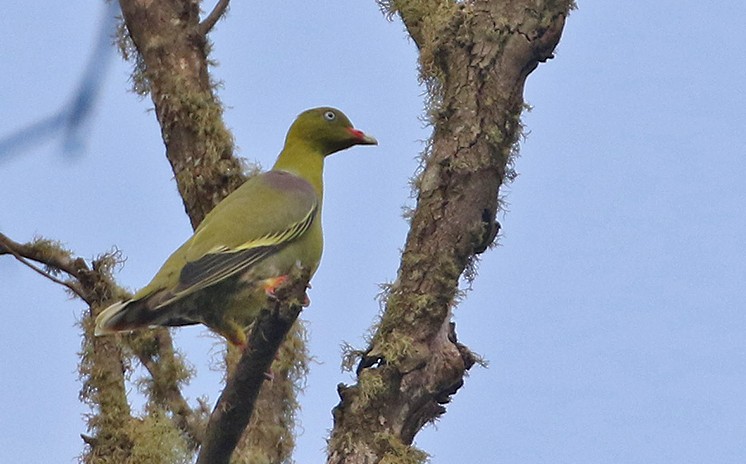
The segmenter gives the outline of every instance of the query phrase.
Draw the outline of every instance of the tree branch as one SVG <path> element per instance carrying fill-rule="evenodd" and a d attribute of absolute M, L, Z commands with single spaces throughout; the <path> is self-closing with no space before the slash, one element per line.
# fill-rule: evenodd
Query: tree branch
<path fill-rule="evenodd" d="M 144 82 L 150 93 L 166 147 L 166 156 L 171 165 L 183 203 L 194 229 L 210 210 L 245 180 L 242 163 L 234 156 L 232 136 L 225 126 L 222 115 L 223 108 L 214 92 L 215 86 L 208 73 L 207 37 L 194 32 L 199 30 L 199 3 L 182 0 L 162 0 L 154 3 L 135 0 L 120 0 L 126 31 L 138 53 L 133 77 L 136 82 Z M 279 355 L 284 367 L 276 376 L 271 388 L 261 389 L 254 424 L 248 430 L 238 448 L 242 456 L 265 456 L 268 462 L 283 462 L 291 457 L 293 442 L 293 416 L 296 408 L 294 375 L 303 372 L 306 366 L 305 346 L 299 332 L 290 335 Z M 208 18 L 219 16 L 227 3 L 220 0 Z M 203 22 L 203 28 L 211 23 Z"/>
<path fill-rule="evenodd" d="M 97 310 L 122 292 L 111 280 L 109 274 L 116 259 L 109 255 L 103 255 L 92 262 L 90 268 L 83 258 L 73 258 L 70 251 L 64 249 L 59 243 L 42 239 L 37 239 L 27 244 L 19 244 L 0 233 L 0 254 L 10 254 L 46 277 L 69 288 L 73 287 L 75 293 L 91 306 L 82 323 L 84 333 L 79 370 L 83 384 L 80 395 L 81 399 L 97 411 L 87 418 L 89 429 L 95 432 L 94 437 L 82 436 L 89 448 L 82 461 L 88 464 L 107 462 L 124 462 L 132 448 L 129 425 L 132 418 L 124 386 L 125 365 L 120 347 L 111 339 L 94 338 L 93 333 L 93 321 Z M 54 270 L 67 273 L 73 281 L 63 281 L 29 263 L 26 259 L 36 261 Z"/>
<path fill-rule="evenodd" d="M 72 260 L 67 252 L 50 241 L 38 240 L 28 244 L 19 244 L 0 232 L 0 255 L 10 254 L 17 260 L 39 274 L 52 281 L 67 288 L 82 299 L 86 301 L 86 295 L 80 285 L 72 281 L 59 279 L 50 273 L 34 265 L 29 260 L 38 262 L 56 271 L 62 271 L 75 278 L 80 269 L 80 262 Z"/>
<path fill-rule="evenodd" d="M 214 8 L 210 13 L 198 26 L 198 33 L 203 37 L 207 35 L 213 28 L 226 11 L 230 0 L 218 0 L 218 1 Z"/>
<path fill-rule="evenodd" d="M 360 364 L 356 385 L 339 387 L 340 404 L 333 410 L 335 425 L 329 441 L 329 464 L 364 464 L 401 460 L 402 455 L 413 461 L 424 460 L 424 454 L 410 446 L 417 432 L 445 412 L 444 406 L 463 384 L 466 372 L 478 358 L 456 339 L 455 327 L 450 321 L 462 275 L 492 243 L 499 227 L 496 218 L 501 184 L 513 177 L 512 160 L 522 128 L 520 121 L 525 78 L 543 61 L 549 58 L 558 43 L 571 2 L 560 0 L 475 1 L 471 2 L 396 0 L 392 2 L 420 49 L 420 72 L 428 87 L 433 135 L 421 175 L 416 180 L 417 202 L 396 280 L 388 292 L 384 315 Z"/>
<path fill-rule="evenodd" d="M 180 385 L 188 374 L 179 354 L 174 350 L 172 336 L 167 328 L 159 328 L 147 331 L 130 333 L 126 340 L 128 344 L 141 364 L 145 367 L 152 379 L 150 383 L 149 394 L 151 400 L 161 405 L 173 414 L 174 423 L 188 439 L 190 448 L 196 450 L 201 444 L 206 426 L 207 414 L 199 408 L 195 409 L 191 407 L 184 397 L 180 389 Z"/>
<path fill-rule="evenodd" d="M 282 285 L 276 292 L 277 298 L 270 309 L 263 310 L 253 325 L 248 338 L 249 344 L 228 380 L 226 385 L 210 417 L 197 464 L 229 464 L 231 456 L 252 416 L 259 392 L 267 377 L 267 373 L 281 344 L 300 314 L 309 276 L 305 271 L 302 275 L 293 276 L 288 283 Z"/>
<path fill-rule="evenodd" d="M 91 428 L 99 432 L 93 437 L 85 436 L 84 440 L 92 449 L 86 457 L 91 463 L 127 452 L 125 444 L 130 443 L 128 428 L 124 426 L 131 418 L 124 388 L 124 373 L 126 369 L 121 345 L 113 337 L 95 338 L 90 327 L 99 308 L 105 307 L 111 300 L 126 297 L 125 293 L 114 284 L 109 275 L 111 268 L 118 260 L 116 255 L 106 254 L 92 262 L 90 268 L 83 258 L 76 258 L 60 244 L 49 240 L 38 239 L 26 244 L 16 242 L 0 233 L 0 255 L 9 254 L 42 275 L 59 284 L 69 288 L 90 305 L 89 315 L 84 320 L 84 345 L 90 347 L 83 350 L 83 358 L 80 369 L 85 383 L 80 397 L 99 409 L 98 413 L 90 417 Z M 130 347 L 149 372 L 152 378 L 154 400 L 173 413 L 174 423 L 188 438 L 193 449 L 198 447 L 205 425 L 198 412 L 191 408 L 181 394 L 179 387 L 185 376 L 173 374 L 184 371 L 183 363 L 176 357 L 169 332 L 165 329 L 133 334 L 127 340 Z M 29 259 L 40 263 L 56 272 L 65 272 L 71 280 L 63 280 L 32 264 Z M 112 433 L 105 427 L 117 427 L 117 433 Z M 97 438 L 103 432 L 105 439 Z"/>
<path fill-rule="evenodd" d="M 214 87 L 208 72 L 207 43 L 205 36 L 194 33 L 199 27 L 199 3 L 180 0 L 163 0 L 156 2 L 145 2 L 134 0 L 119 0 L 128 34 L 140 54 L 134 74 L 147 83 L 166 147 L 166 156 L 171 164 L 180 194 L 193 228 L 197 226 L 214 206 L 244 181 L 241 163 L 233 154 L 234 147 L 232 136 L 226 128 L 222 118 L 223 109 L 213 91 Z"/>
<path fill-rule="evenodd" d="M 386 15 L 390 17 L 396 14 L 401 18 L 410 36 L 420 50 L 433 40 L 433 36 L 441 26 L 437 24 L 448 20 L 455 12 L 458 7 L 457 2 L 450 0 L 376 0 Z"/>

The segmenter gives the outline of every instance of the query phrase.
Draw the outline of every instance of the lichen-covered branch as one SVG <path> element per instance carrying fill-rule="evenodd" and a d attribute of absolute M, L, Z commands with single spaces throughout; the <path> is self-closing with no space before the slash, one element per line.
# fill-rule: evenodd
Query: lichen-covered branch
<path fill-rule="evenodd" d="M 94 436 L 83 436 L 90 449 L 82 458 L 82 462 L 93 463 L 116 461 L 123 462 L 132 453 L 132 443 L 130 432 L 131 415 L 124 386 L 124 377 L 126 369 L 120 347 L 112 339 L 94 339 L 90 325 L 91 317 L 83 317 L 84 334 L 80 370 L 82 380 L 81 399 L 93 407 L 94 413 L 88 416 L 88 427 Z M 92 313 L 104 303 L 118 296 L 122 292 L 111 280 L 111 271 L 117 260 L 116 255 L 106 254 L 93 261 L 90 266 L 84 259 L 75 257 L 58 243 L 38 238 L 27 244 L 18 243 L 0 234 L 0 254 L 11 254 L 17 259 L 23 258 L 42 264 L 46 269 L 36 271 L 48 277 L 64 272 L 68 276 L 64 280 L 57 278 L 51 279 L 71 290 L 90 305 Z"/>
<path fill-rule="evenodd" d="M 420 50 L 429 46 L 437 40 L 437 34 L 443 31 L 443 22 L 447 22 L 458 8 L 457 2 L 450 0 L 376 0 L 383 11 L 389 18 L 397 15 L 402 19 L 409 35 Z"/>
<path fill-rule="evenodd" d="M 180 353 L 174 350 L 172 337 L 168 329 L 159 328 L 154 330 L 134 332 L 129 334 L 124 338 L 129 349 L 151 376 L 147 379 L 143 379 L 150 402 L 170 412 L 175 425 L 183 434 L 190 449 L 195 450 L 201 445 L 208 416 L 208 412 L 201 403 L 197 408 L 192 408 L 183 396 L 180 387 L 190 379 L 192 372 L 187 366 Z"/>
<path fill-rule="evenodd" d="M 55 242 L 38 238 L 27 244 L 17 243 L 0 232 L 0 255 L 11 255 L 20 262 L 44 277 L 67 288 L 75 294 L 86 301 L 86 294 L 75 279 L 76 274 L 87 270 L 87 266 L 84 261 L 76 261 L 71 258 L 71 253 Z M 62 271 L 70 277 L 63 280 L 58 277 Z M 44 269 L 40 268 L 30 261 L 42 264 Z"/>
<path fill-rule="evenodd" d="M 275 293 L 277 298 L 268 310 L 264 310 L 255 321 L 249 334 L 249 344 L 231 374 L 210 418 L 200 452 L 197 464 L 229 464 L 233 453 L 239 442 L 252 416 L 260 390 L 266 381 L 274 375 L 270 368 L 281 344 L 297 319 L 301 311 L 309 276 L 307 272 L 303 273 L 298 272 L 287 284 L 283 284 Z M 257 455 L 245 454 L 232 462 L 276 462 L 271 455 L 261 458 Z"/>
<path fill-rule="evenodd" d="M 208 39 L 200 28 L 199 2 L 184 0 L 164 0 L 156 2 L 146 2 L 134 0 L 119 0 L 127 33 L 123 40 L 130 40 L 135 49 L 130 51 L 138 58 L 133 81 L 143 84 L 140 89 L 150 92 L 166 149 L 166 156 L 171 164 L 186 211 L 195 229 L 209 211 L 244 180 L 241 163 L 233 155 L 233 140 L 222 119 L 222 106 L 213 91 L 214 85 L 208 73 Z"/>
<path fill-rule="evenodd" d="M 0 236 L 0 254 L 10 254 L 39 273 L 76 293 L 91 306 L 83 318 L 84 338 L 81 356 L 82 399 L 91 405 L 95 412 L 89 416 L 90 435 L 83 436 L 89 450 L 80 458 L 87 463 L 108 462 L 140 462 L 138 456 L 161 456 L 164 462 L 174 462 L 178 456 L 199 446 L 203 438 L 207 415 L 203 407 L 191 408 L 179 389 L 191 374 L 178 353 L 167 330 L 162 329 L 123 336 L 94 338 L 90 327 L 99 310 L 111 302 L 126 296 L 112 281 L 103 258 L 88 266 L 84 259 L 76 258 L 55 243 L 41 240 L 25 245 Z M 157 2 L 122 0 L 120 4 L 124 20 L 119 48 L 137 64 L 132 77 L 136 90 L 151 95 L 170 162 L 190 221 L 195 228 L 214 206 L 244 181 L 243 165 L 233 154 L 233 141 L 222 120 L 222 106 L 213 92 L 214 86 L 208 74 L 208 43 L 206 35 L 225 12 L 229 1 L 220 0 L 203 22 L 199 23 L 199 3 L 186 0 L 168 0 Z M 240 455 L 264 456 L 273 463 L 288 460 L 294 441 L 292 435 L 298 377 L 307 369 L 304 340 L 300 329 L 295 330 L 278 357 L 275 380 L 262 393 L 256 403 L 261 411 L 252 429 L 242 442 Z M 150 376 L 140 381 L 148 397 L 146 415 L 139 418 L 131 415 L 124 386 L 132 361 L 140 361 Z M 68 278 L 59 278 L 58 273 L 66 273 Z M 157 437 L 145 430 L 158 431 Z M 44 269 L 30 262 L 40 262 Z"/>
<path fill-rule="evenodd" d="M 32 260 L 44 267 L 34 269 L 71 290 L 90 306 L 81 319 L 83 338 L 79 371 L 83 384 L 79 398 L 92 407 L 93 413 L 87 416 L 89 435 L 81 435 L 89 449 L 80 458 L 87 463 L 111 462 L 138 463 L 136 457 L 140 452 L 150 455 L 159 447 L 161 456 L 172 457 L 174 446 L 182 443 L 181 435 L 186 437 L 185 453 L 197 447 L 206 421 L 206 411 L 191 409 L 178 388 L 189 376 L 181 358 L 173 351 L 169 332 L 164 329 L 141 333 L 120 339 L 109 337 L 98 338 L 93 336 L 92 323 L 98 311 L 109 303 L 130 296 L 115 284 L 111 277 L 112 270 L 120 260 L 118 252 L 103 254 L 89 264 L 84 258 L 76 257 L 59 243 L 49 240 L 38 238 L 28 243 L 19 243 L 0 233 L 0 255 L 11 255 L 18 259 Z M 170 412 L 175 426 L 171 441 L 161 438 L 156 446 L 137 438 L 148 435 L 143 429 L 154 425 L 153 417 L 143 420 L 135 418 L 130 411 L 125 388 L 125 378 L 130 371 L 130 351 L 150 372 L 149 402 L 160 410 Z M 163 436 L 167 436 L 169 419 L 162 415 L 158 419 L 158 429 Z M 54 277 L 65 272 L 67 278 Z"/>
<path fill-rule="evenodd" d="M 222 107 L 214 91 L 215 86 L 208 73 L 208 60 L 209 43 L 206 35 L 225 11 L 228 1 L 219 0 L 213 11 L 200 23 L 198 2 L 187 0 L 166 0 L 155 2 L 144 2 L 136 0 L 120 0 L 124 22 L 121 48 L 127 57 L 134 58 L 136 68 L 133 74 L 136 90 L 150 94 L 166 148 L 166 155 L 172 167 L 180 194 L 193 227 L 197 226 L 212 208 L 245 180 L 242 163 L 233 155 L 233 140 L 222 119 Z M 297 407 L 295 396 L 299 373 L 305 372 L 307 360 L 302 331 L 294 331 L 288 338 L 275 363 L 275 380 L 263 388 L 257 401 L 255 419 L 238 448 L 235 459 L 245 456 L 265 456 L 268 462 L 283 462 L 288 460 L 292 451 L 294 418 Z"/>
<path fill-rule="evenodd" d="M 474 355 L 458 341 L 450 317 L 458 292 L 459 279 L 481 253 L 492 243 L 498 231 L 499 187 L 512 177 L 512 160 L 522 128 L 520 121 L 525 80 L 539 63 L 551 58 L 572 4 L 568 1 L 476 1 L 394 0 L 383 4 L 401 17 L 420 50 L 420 78 L 427 83 L 431 105 L 429 111 L 433 132 L 422 171 L 415 183 L 417 201 L 397 278 L 388 291 L 384 315 L 358 370 L 357 385 L 339 387 L 341 401 L 334 411 L 334 425 L 329 444 L 329 463 L 418 462 L 425 456 L 410 446 L 417 432 L 445 412 L 444 405 L 463 384 L 465 373 L 475 361 Z"/>

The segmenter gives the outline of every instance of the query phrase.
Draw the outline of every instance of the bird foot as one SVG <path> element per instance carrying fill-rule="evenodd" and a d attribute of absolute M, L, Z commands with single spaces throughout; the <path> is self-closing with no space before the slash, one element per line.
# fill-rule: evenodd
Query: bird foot
<path fill-rule="evenodd" d="M 275 291 L 284 283 L 288 280 L 289 276 L 287 275 L 282 275 L 275 277 L 269 278 L 264 280 L 261 285 L 265 292 L 267 296 L 271 297 L 276 299 Z"/>
<path fill-rule="evenodd" d="M 270 278 L 263 280 L 261 286 L 264 290 L 267 296 L 273 299 L 277 299 L 275 291 L 289 279 L 289 275 L 282 275 L 276 277 Z M 307 294 L 304 291 L 304 296 L 302 304 L 303 307 L 308 307 L 310 304 L 310 300 Z M 307 288 L 311 288 L 311 284 L 307 284 Z"/>

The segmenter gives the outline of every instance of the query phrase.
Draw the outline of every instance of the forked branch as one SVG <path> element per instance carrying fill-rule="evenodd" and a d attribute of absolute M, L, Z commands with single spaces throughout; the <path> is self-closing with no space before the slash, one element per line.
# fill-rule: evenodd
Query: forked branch
<path fill-rule="evenodd" d="M 23 264 L 44 277 L 67 288 L 87 302 L 86 294 L 77 280 L 63 280 L 54 275 L 62 272 L 67 273 L 71 278 L 75 279 L 79 271 L 89 269 L 84 261 L 73 260 L 68 252 L 52 242 L 39 239 L 27 244 L 17 243 L 0 232 L 0 255 L 9 254 Z M 39 268 L 32 261 L 42 264 L 46 269 Z"/>

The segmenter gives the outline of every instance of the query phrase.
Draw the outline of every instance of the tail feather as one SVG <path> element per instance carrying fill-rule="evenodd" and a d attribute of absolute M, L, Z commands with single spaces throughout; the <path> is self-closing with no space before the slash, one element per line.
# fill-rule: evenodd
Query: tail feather
<path fill-rule="evenodd" d="M 134 301 L 129 300 L 118 302 L 111 305 L 99 314 L 96 319 L 95 334 L 97 336 L 138 328 L 141 324 L 136 324 L 131 317 L 130 305 Z"/>
<path fill-rule="evenodd" d="M 177 326 L 195 324 L 199 321 L 188 320 L 175 314 L 174 307 L 164 307 L 152 310 L 147 299 L 121 301 L 113 304 L 100 313 L 96 319 L 96 324 L 94 334 L 97 336 L 157 326 Z"/>

